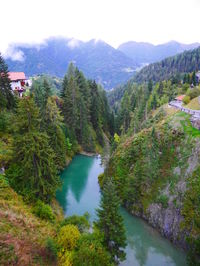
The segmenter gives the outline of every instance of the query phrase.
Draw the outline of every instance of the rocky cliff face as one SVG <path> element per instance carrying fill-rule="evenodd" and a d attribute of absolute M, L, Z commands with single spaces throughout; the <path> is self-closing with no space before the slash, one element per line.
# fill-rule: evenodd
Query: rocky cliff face
<path fill-rule="evenodd" d="M 119 194 L 124 204 L 130 213 L 141 217 L 148 221 L 148 223 L 159 230 L 161 234 L 168 238 L 174 243 L 188 249 L 188 243 L 187 239 L 193 240 L 198 238 L 200 234 L 200 200 L 198 199 L 200 194 L 200 131 L 192 127 L 189 116 L 180 112 L 178 112 L 170 116 L 167 115 L 152 128 L 145 129 L 141 132 L 133 136 L 124 138 L 116 149 L 111 158 L 108 171 L 110 175 L 114 176 Z"/>
<path fill-rule="evenodd" d="M 148 208 L 146 212 L 142 214 L 142 217 L 148 221 L 152 226 L 158 229 L 161 233 L 163 235 L 169 239 L 174 243 L 179 245 L 185 248 L 187 248 L 186 236 L 190 236 L 191 231 L 184 227 L 184 216 L 182 211 L 184 207 L 184 200 L 186 192 L 189 188 L 188 184 L 188 179 L 194 172 L 200 164 L 200 139 L 193 139 L 194 143 L 191 155 L 189 156 L 185 165 L 186 166 L 184 171 L 181 171 L 181 168 L 178 166 L 173 169 L 173 173 L 179 180 L 176 185 L 173 194 L 170 190 L 170 184 L 168 183 L 162 191 L 162 195 L 165 195 L 168 199 L 167 206 L 165 209 L 161 204 L 155 203 L 151 203 Z"/>

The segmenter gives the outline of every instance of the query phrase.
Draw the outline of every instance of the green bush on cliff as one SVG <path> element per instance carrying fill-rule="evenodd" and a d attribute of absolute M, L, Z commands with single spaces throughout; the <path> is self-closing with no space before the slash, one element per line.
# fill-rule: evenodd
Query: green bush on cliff
<path fill-rule="evenodd" d="M 50 221 L 54 221 L 55 219 L 55 215 L 54 215 L 52 210 L 50 206 L 39 200 L 38 200 L 34 207 L 33 212 L 35 215 L 42 219 L 48 220 Z"/>
<path fill-rule="evenodd" d="M 105 249 L 105 248 L 102 243 L 102 239 L 95 233 L 91 233 L 93 234 L 83 234 L 78 241 L 77 248 L 74 254 L 73 259 L 73 265 L 76 266 L 111 266 L 111 258 L 109 254 Z"/>
<path fill-rule="evenodd" d="M 48 254 L 52 261 L 56 261 L 57 257 L 58 250 L 58 246 L 56 242 L 53 238 L 49 237 L 48 237 L 45 244 Z"/>
<path fill-rule="evenodd" d="M 198 167 L 198 168 L 188 180 L 187 190 L 185 194 L 184 202 L 182 213 L 183 217 L 184 215 L 185 221 L 184 226 L 192 229 L 192 233 L 196 235 L 200 235 L 200 167 Z"/>
<path fill-rule="evenodd" d="M 165 195 L 160 195 L 157 199 L 157 203 L 161 203 L 164 208 L 167 208 L 168 206 L 168 197 Z"/>
<path fill-rule="evenodd" d="M 63 226 L 71 224 L 77 226 L 77 227 L 81 233 L 82 233 L 89 230 L 90 226 L 89 219 L 89 214 L 86 212 L 83 216 L 73 215 L 66 218 L 62 221 L 60 225 Z"/>

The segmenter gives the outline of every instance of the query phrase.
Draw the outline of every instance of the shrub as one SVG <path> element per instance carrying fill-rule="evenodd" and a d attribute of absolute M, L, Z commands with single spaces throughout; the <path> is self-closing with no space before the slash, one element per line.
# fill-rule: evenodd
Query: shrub
<path fill-rule="evenodd" d="M 73 260 L 73 265 L 76 266 L 94 266 L 92 265 L 99 266 L 107 266 L 111 265 L 110 260 L 111 262 L 111 258 L 109 254 L 105 249 L 102 244 L 101 241 L 96 234 L 92 233 L 93 234 L 85 234 L 80 237 L 76 250 L 74 253 Z"/>
<path fill-rule="evenodd" d="M 194 89 L 189 89 L 187 93 L 187 96 L 191 97 L 189 98 L 192 99 L 198 97 L 200 94 L 200 89 L 198 88 L 192 88 Z"/>
<path fill-rule="evenodd" d="M 74 265 L 73 262 L 73 252 L 71 251 L 65 251 L 64 254 L 60 253 L 59 254 L 59 266 L 70 266 Z"/>
<path fill-rule="evenodd" d="M 90 227 L 89 219 L 89 215 L 90 214 L 86 213 L 82 216 L 78 216 L 76 215 L 70 216 L 66 218 L 61 222 L 61 226 L 63 226 L 71 224 L 77 226 L 79 230 L 81 233 L 88 230 Z"/>
<path fill-rule="evenodd" d="M 103 173 L 98 176 L 98 181 L 100 188 L 103 188 L 103 186 L 105 182 L 105 174 Z"/>
<path fill-rule="evenodd" d="M 57 238 L 58 245 L 59 245 L 63 253 L 67 250 L 68 251 L 72 251 L 76 246 L 77 242 L 80 237 L 80 233 L 77 227 L 77 226 L 68 224 L 62 227 L 59 232 Z"/>
<path fill-rule="evenodd" d="M 58 248 L 57 244 L 53 238 L 49 237 L 48 239 L 47 237 L 46 244 L 47 245 L 45 245 L 48 252 L 49 257 L 50 255 L 51 260 L 56 260 L 57 256 Z"/>
<path fill-rule="evenodd" d="M 34 205 L 33 213 L 39 217 L 39 218 L 51 221 L 54 221 L 55 219 L 55 215 L 54 215 L 52 210 L 50 206 L 39 200 L 38 200 L 35 206 Z"/>
<path fill-rule="evenodd" d="M 5 188 L 9 187 L 9 181 L 8 180 L 4 175 L 0 174 L 0 188 Z"/>
<path fill-rule="evenodd" d="M 186 104 L 188 104 L 190 101 L 190 96 L 188 96 L 186 95 L 183 99 L 183 103 Z"/>
<path fill-rule="evenodd" d="M 200 265 L 200 239 L 199 235 L 196 239 L 188 238 L 187 240 L 190 245 L 189 250 L 187 254 L 187 265 L 191 266 L 196 265 Z"/>
<path fill-rule="evenodd" d="M 167 195 L 160 195 L 157 200 L 157 203 L 161 203 L 164 208 L 167 208 L 168 206 L 168 199 Z"/>

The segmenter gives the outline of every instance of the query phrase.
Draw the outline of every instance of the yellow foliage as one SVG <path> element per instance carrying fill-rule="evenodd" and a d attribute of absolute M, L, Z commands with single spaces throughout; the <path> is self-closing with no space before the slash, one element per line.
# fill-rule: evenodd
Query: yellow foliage
<path fill-rule="evenodd" d="M 114 141 L 117 143 L 119 143 L 120 139 L 119 135 L 116 133 L 114 135 Z"/>
<path fill-rule="evenodd" d="M 62 253 L 65 253 L 67 251 L 72 251 L 75 247 L 79 238 L 80 238 L 80 233 L 77 227 L 73 225 L 70 224 L 70 225 L 63 226 L 59 232 L 57 239 L 58 244 L 62 247 Z"/>
<path fill-rule="evenodd" d="M 73 262 L 73 252 L 71 251 L 65 251 L 64 254 L 61 252 L 59 252 L 58 257 L 59 258 L 58 265 L 61 266 L 71 266 L 73 265 L 72 260 Z"/>

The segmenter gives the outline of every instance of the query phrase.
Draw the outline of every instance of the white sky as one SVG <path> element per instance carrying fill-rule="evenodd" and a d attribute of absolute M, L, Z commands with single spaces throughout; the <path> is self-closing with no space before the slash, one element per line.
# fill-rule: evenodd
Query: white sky
<path fill-rule="evenodd" d="M 115 47 L 124 42 L 132 40 L 137 41 L 146 41 L 156 44 L 166 42 L 172 40 L 176 40 L 185 43 L 200 42 L 200 0 L 0 0 L 0 7 L 1 11 L 0 20 L 0 51 L 4 52 L 9 43 L 16 42 L 25 43 L 23 42 L 33 43 L 37 43 L 50 36 L 60 36 L 73 37 L 85 41 L 94 38 L 101 39 Z"/>

